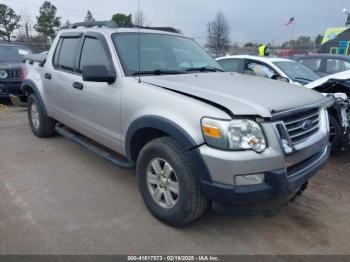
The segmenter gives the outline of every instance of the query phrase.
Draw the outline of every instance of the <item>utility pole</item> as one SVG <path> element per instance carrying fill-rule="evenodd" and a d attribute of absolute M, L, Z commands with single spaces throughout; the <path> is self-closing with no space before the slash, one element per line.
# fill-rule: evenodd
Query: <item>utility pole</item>
<path fill-rule="evenodd" d="M 25 23 L 25 30 L 26 36 L 27 46 L 29 49 L 29 32 L 28 23 Z"/>
<path fill-rule="evenodd" d="M 350 13 L 345 7 L 342 11 L 347 15 L 347 19 L 345 24 L 347 26 L 345 27 L 350 27 Z"/>

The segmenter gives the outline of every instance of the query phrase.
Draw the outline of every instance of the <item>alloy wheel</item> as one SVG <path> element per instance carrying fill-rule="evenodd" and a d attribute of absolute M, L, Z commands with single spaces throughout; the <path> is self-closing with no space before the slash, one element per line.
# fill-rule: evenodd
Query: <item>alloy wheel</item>
<path fill-rule="evenodd" d="M 160 158 L 157 158 L 152 160 L 148 166 L 147 171 L 147 183 L 148 189 L 153 199 L 157 204 L 163 208 L 169 209 L 173 208 L 176 204 L 178 200 L 179 196 L 179 185 L 177 177 L 175 172 L 171 165 L 165 160 Z"/>

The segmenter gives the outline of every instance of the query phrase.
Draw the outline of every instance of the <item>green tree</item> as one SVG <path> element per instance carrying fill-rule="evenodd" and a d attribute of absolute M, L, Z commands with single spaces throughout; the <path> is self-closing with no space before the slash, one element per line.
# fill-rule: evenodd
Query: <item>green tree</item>
<path fill-rule="evenodd" d="M 0 4 L 0 37 L 1 37 L 6 40 L 10 41 L 13 31 L 19 28 L 19 22 L 21 17 L 17 15 L 14 11 L 14 10 L 3 4 Z"/>
<path fill-rule="evenodd" d="M 59 28 L 61 24 L 60 20 L 61 18 L 57 16 L 56 17 L 57 8 L 49 2 L 45 1 L 41 6 L 39 12 L 39 16 L 36 17 L 37 21 L 37 22 L 34 28 L 35 28 L 37 32 L 42 33 L 47 39 L 49 36 L 52 41 L 56 35 L 56 33 Z"/>
<path fill-rule="evenodd" d="M 92 13 L 91 14 L 90 10 L 88 10 L 86 15 L 84 19 L 85 22 L 91 22 L 95 21 L 95 20 Z"/>
<path fill-rule="evenodd" d="M 113 15 L 111 20 L 116 23 L 119 27 L 128 27 L 132 26 L 132 16 L 131 14 L 127 15 L 119 13 Z"/>
<path fill-rule="evenodd" d="M 323 35 L 319 34 L 315 39 L 314 43 L 315 41 L 315 45 L 318 49 L 320 47 L 323 39 Z"/>
<path fill-rule="evenodd" d="M 248 42 L 244 44 L 244 47 L 255 47 L 255 46 L 252 42 Z"/>

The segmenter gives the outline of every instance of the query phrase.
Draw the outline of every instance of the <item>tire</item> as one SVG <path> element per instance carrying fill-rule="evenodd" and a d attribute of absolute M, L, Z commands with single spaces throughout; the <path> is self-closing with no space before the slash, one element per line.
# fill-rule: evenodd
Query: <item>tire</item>
<path fill-rule="evenodd" d="M 336 153 L 339 149 L 342 138 L 342 129 L 339 123 L 335 117 L 331 115 L 329 115 L 330 129 L 330 133 L 331 151 L 332 153 Z"/>
<path fill-rule="evenodd" d="M 178 227 L 184 226 L 192 222 L 201 216 L 206 210 L 208 203 L 207 199 L 204 197 L 199 180 L 193 170 L 190 161 L 182 147 L 176 141 L 169 137 L 161 137 L 150 142 L 143 147 L 138 158 L 136 171 L 137 175 L 139 188 L 145 204 L 153 215 L 158 219 L 164 223 L 171 226 Z M 176 196 L 169 183 L 169 189 L 165 186 L 160 189 L 163 178 L 158 181 L 159 185 L 151 184 L 149 182 L 150 173 L 152 173 L 152 178 L 156 173 L 153 165 L 157 160 L 162 171 L 166 170 L 165 166 L 168 164 L 172 172 L 168 179 L 173 183 L 177 180 L 178 188 L 178 194 Z M 152 189 L 155 193 L 157 189 L 164 190 L 160 201 L 157 201 L 157 194 L 152 194 Z M 168 204 L 166 194 L 170 194 L 174 201 L 170 201 L 171 205 L 167 206 Z"/>
<path fill-rule="evenodd" d="M 28 98 L 28 118 L 30 127 L 34 135 L 38 137 L 43 138 L 49 137 L 54 135 L 54 133 L 55 121 L 46 115 L 44 108 L 42 108 L 42 104 L 39 102 L 37 97 L 33 94 L 31 94 Z"/>

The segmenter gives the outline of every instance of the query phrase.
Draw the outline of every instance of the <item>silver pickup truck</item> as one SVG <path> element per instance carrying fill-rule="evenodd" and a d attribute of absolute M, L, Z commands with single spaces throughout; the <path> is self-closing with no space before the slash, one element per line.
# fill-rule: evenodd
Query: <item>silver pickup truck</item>
<path fill-rule="evenodd" d="M 48 137 L 58 133 L 77 143 L 122 168 L 136 168 L 139 188 L 144 201 L 152 214 L 163 222 L 173 226 L 186 225 L 202 215 L 210 203 L 221 207 L 242 206 L 252 208 L 269 208 L 286 202 L 305 189 L 309 180 L 326 162 L 329 154 L 329 126 L 326 108 L 332 102 L 317 92 L 292 86 L 286 83 L 249 77 L 223 71 L 219 64 L 194 41 L 167 28 L 166 31 L 143 28 L 119 28 L 110 22 L 76 23 L 70 28 L 59 32 L 48 54 L 26 57 L 22 89 L 28 94 L 28 115 L 30 126 L 34 134 L 39 137 Z"/>

